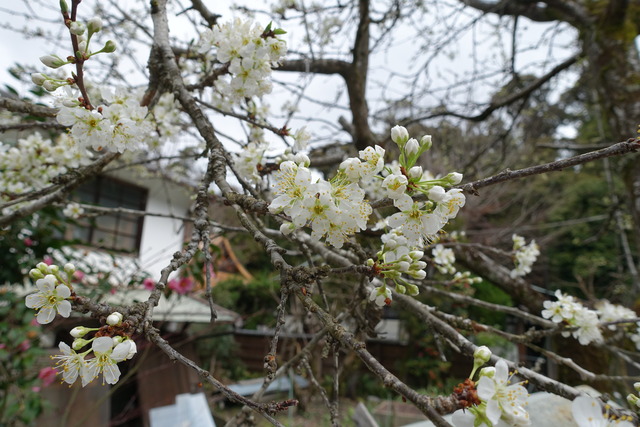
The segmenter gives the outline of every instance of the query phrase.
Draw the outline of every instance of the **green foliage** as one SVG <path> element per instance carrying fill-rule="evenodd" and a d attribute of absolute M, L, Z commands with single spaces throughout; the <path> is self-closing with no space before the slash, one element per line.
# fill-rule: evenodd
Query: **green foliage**
<path fill-rule="evenodd" d="M 239 348 L 234 339 L 233 332 L 233 326 L 229 325 L 218 325 L 209 330 L 209 325 L 193 325 L 190 330 L 197 336 L 196 345 L 196 350 L 202 362 L 202 367 L 207 370 L 214 372 L 221 372 L 229 379 L 235 381 L 247 378 L 248 373 L 238 354 Z M 209 331 L 198 331 L 204 327 Z"/>
<path fill-rule="evenodd" d="M 279 282 L 270 273 L 258 273 L 251 282 L 246 283 L 240 278 L 227 280 L 219 283 L 212 289 L 213 300 L 218 304 L 233 310 L 242 315 L 244 319 L 244 327 L 248 329 L 254 329 L 259 325 L 275 326 L 274 309 L 279 300 Z"/>
<path fill-rule="evenodd" d="M 22 283 L 25 274 L 37 263 L 42 261 L 45 256 L 49 253 L 51 248 L 60 248 L 65 243 L 61 238 L 65 225 L 58 210 L 50 206 L 31 216 L 14 222 L 6 228 L 0 229 L 0 271 L 0 283 Z"/>
<path fill-rule="evenodd" d="M 499 288 L 491 283 L 486 281 L 480 283 L 473 286 L 475 290 L 474 297 L 475 298 L 488 302 L 505 306 L 513 306 L 512 301 L 510 296 Z M 506 315 L 503 313 L 479 307 L 472 306 L 468 308 L 468 317 L 484 324 L 495 326 L 499 328 L 504 327 Z"/>
<path fill-rule="evenodd" d="M 41 328 L 33 322 L 34 318 L 33 311 L 25 307 L 23 296 L 6 287 L 0 290 L 0 328 L 3 332 L 0 336 L 0 426 L 31 425 L 41 412 L 44 404 L 38 391 L 42 381 L 38 377 L 38 361 L 42 359 L 44 351 L 39 348 L 38 343 Z"/>

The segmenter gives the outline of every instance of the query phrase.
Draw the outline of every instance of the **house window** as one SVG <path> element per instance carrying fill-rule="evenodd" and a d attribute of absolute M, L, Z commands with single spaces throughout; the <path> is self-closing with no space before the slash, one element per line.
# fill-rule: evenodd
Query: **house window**
<path fill-rule="evenodd" d="M 125 213 L 111 213 L 89 218 L 82 218 L 70 230 L 70 238 L 101 249 L 123 252 L 138 253 L 140 244 L 144 217 Z M 83 184 L 76 190 L 74 199 L 86 204 L 93 204 L 101 207 L 114 208 L 124 208 L 145 211 L 148 193 L 147 189 L 105 176 L 99 176 Z"/>

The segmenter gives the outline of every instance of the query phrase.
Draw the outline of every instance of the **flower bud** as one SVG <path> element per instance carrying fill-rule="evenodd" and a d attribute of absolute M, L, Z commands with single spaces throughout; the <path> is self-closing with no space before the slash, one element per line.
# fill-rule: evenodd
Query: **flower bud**
<path fill-rule="evenodd" d="M 431 135 L 426 135 L 422 137 L 420 141 L 420 144 L 422 151 L 425 151 L 431 148 L 432 144 L 432 139 Z"/>
<path fill-rule="evenodd" d="M 638 392 L 640 392 L 640 382 L 635 382 L 633 386 L 634 386 L 634 389 Z"/>
<path fill-rule="evenodd" d="M 48 265 L 48 269 L 49 273 L 54 274 L 58 273 L 60 269 L 59 268 L 57 265 L 53 264 L 49 266 Z"/>
<path fill-rule="evenodd" d="M 292 233 L 294 231 L 295 227 L 294 223 L 286 222 L 280 225 L 280 232 L 284 235 L 288 235 Z"/>
<path fill-rule="evenodd" d="M 629 394 L 628 396 L 627 394 L 627 401 L 630 405 L 635 406 L 633 405 L 640 407 L 640 398 L 637 396 L 633 394 Z"/>
<path fill-rule="evenodd" d="M 474 352 L 474 363 L 475 365 L 475 361 L 481 362 L 481 364 L 487 363 L 490 359 L 492 355 L 492 353 L 490 349 L 486 346 L 479 346 Z"/>
<path fill-rule="evenodd" d="M 375 263 L 373 259 L 369 258 L 366 262 L 366 266 L 370 267 L 374 266 Z"/>
<path fill-rule="evenodd" d="M 50 92 L 54 92 L 56 90 L 60 87 L 64 85 L 63 83 L 54 80 L 48 79 L 43 83 L 42 87 L 46 90 Z"/>
<path fill-rule="evenodd" d="M 400 284 L 396 284 L 396 288 L 395 286 L 396 292 L 398 292 L 400 294 L 405 294 L 406 292 L 406 287 Z"/>
<path fill-rule="evenodd" d="M 39 58 L 42 63 L 46 66 L 55 69 L 60 67 L 68 63 L 68 62 L 62 59 L 55 55 L 44 55 Z"/>
<path fill-rule="evenodd" d="M 114 347 L 115 346 L 116 346 L 124 341 L 124 337 L 120 336 L 115 336 L 113 337 L 112 338 Z"/>
<path fill-rule="evenodd" d="M 408 172 L 408 174 L 409 178 L 414 179 L 418 179 L 422 178 L 423 172 L 423 168 L 420 166 L 415 166 L 411 168 L 410 168 Z"/>
<path fill-rule="evenodd" d="M 31 79 L 33 83 L 39 86 L 42 86 L 47 79 L 45 75 L 40 73 L 34 73 L 32 74 L 31 75 Z"/>
<path fill-rule="evenodd" d="M 69 12 L 69 9 L 67 4 L 65 0 L 60 0 L 59 5 L 60 3 L 60 8 L 62 13 L 64 14 Z"/>
<path fill-rule="evenodd" d="M 34 268 L 29 271 L 29 275 L 32 279 L 36 280 L 44 278 L 44 275 L 42 271 Z"/>
<path fill-rule="evenodd" d="M 69 29 L 71 33 L 78 36 L 83 34 L 86 30 L 86 25 L 81 22 L 77 21 L 73 21 L 70 25 Z"/>
<path fill-rule="evenodd" d="M 90 340 L 86 340 L 81 338 L 77 338 L 73 341 L 72 346 L 72 348 L 77 351 L 81 349 L 87 345 L 92 341 Z"/>
<path fill-rule="evenodd" d="M 456 185 L 460 183 L 462 181 L 463 175 L 457 172 L 453 172 L 448 174 L 445 178 L 452 185 Z"/>
<path fill-rule="evenodd" d="M 94 329 L 81 326 L 79 326 L 73 328 L 70 333 L 72 337 L 77 338 L 81 338 Z"/>
<path fill-rule="evenodd" d="M 427 195 L 429 199 L 436 202 L 440 202 L 444 200 L 446 196 L 446 193 L 443 187 L 439 186 L 435 186 L 428 190 Z"/>
<path fill-rule="evenodd" d="M 114 41 L 110 40 L 108 40 L 102 50 L 102 52 L 109 53 L 111 53 L 115 51 L 116 49 L 116 45 Z"/>
<path fill-rule="evenodd" d="M 481 369 L 479 373 L 479 377 L 481 377 L 485 376 L 489 378 L 493 378 L 495 375 L 496 371 L 495 367 L 487 367 L 482 369 Z"/>
<path fill-rule="evenodd" d="M 397 125 L 391 129 L 391 138 L 398 146 L 403 147 L 407 141 L 408 141 L 409 137 L 408 131 L 404 127 Z"/>
<path fill-rule="evenodd" d="M 424 256 L 424 252 L 419 250 L 412 250 L 414 251 L 410 251 L 409 254 L 410 258 L 414 261 L 419 260 Z"/>
<path fill-rule="evenodd" d="M 75 266 L 71 263 L 66 263 L 63 268 L 64 268 L 64 270 L 68 275 L 72 275 L 75 271 L 76 270 Z"/>
<path fill-rule="evenodd" d="M 407 156 L 412 156 L 416 155 L 419 151 L 420 147 L 418 142 L 416 139 L 412 138 L 406 142 L 405 148 L 405 152 Z"/>
<path fill-rule="evenodd" d="M 36 268 L 42 272 L 43 273 L 48 274 L 49 272 L 49 267 L 46 263 L 42 262 L 41 262 L 36 265 Z"/>
<path fill-rule="evenodd" d="M 120 324 L 123 318 L 122 314 L 118 312 L 114 312 L 107 317 L 106 322 L 109 325 L 114 326 Z"/>
<path fill-rule="evenodd" d="M 419 289 L 416 285 L 408 283 L 407 286 L 407 290 L 409 295 L 411 296 L 415 296 L 419 294 Z"/>
<path fill-rule="evenodd" d="M 426 272 L 423 270 L 411 270 L 406 274 L 413 278 L 419 280 L 421 280 L 425 278 L 426 276 Z"/>
<path fill-rule="evenodd" d="M 102 21 L 100 17 L 96 16 L 87 21 L 87 28 L 88 32 L 90 35 L 101 31 L 102 27 Z"/>

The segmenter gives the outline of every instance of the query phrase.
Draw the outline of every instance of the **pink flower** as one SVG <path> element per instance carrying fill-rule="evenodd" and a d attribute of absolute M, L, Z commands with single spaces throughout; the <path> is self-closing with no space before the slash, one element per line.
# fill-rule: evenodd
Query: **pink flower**
<path fill-rule="evenodd" d="M 146 290 L 153 290 L 155 287 L 155 282 L 154 280 L 150 278 L 147 278 L 143 280 L 143 285 Z"/>
<path fill-rule="evenodd" d="M 31 344 L 29 340 L 24 340 L 18 345 L 18 349 L 23 352 L 28 350 L 31 346 Z"/>
<path fill-rule="evenodd" d="M 168 284 L 169 289 L 174 291 L 181 295 L 183 295 L 193 290 L 195 283 L 191 278 L 187 277 L 188 278 L 174 279 L 170 280 Z"/>
<path fill-rule="evenodd" d="M 50 256 L 46 256 L 43 258 L 43 262 L 49 266 L 53 264 L 53 260 Z"/>
<path fill-rule="evenodd" d="M 42 382 L 42 387 L 47 387 L 51 385 L 55 380 L 57 375 L 57 372 L 54 368 L 50 367 L 44 367 L 46 368 L 42 368 L 39 372 L 38 377 Z"/>
<path fill-rule="evenodd" d="M 28 237 L 24 239 L 23 242 L 25 245 L 25 246 L 29 247 L 33 245 L 34 243 L 34 242 L 30 237 L 29 239 Z"/>
<path fill-rule="evenodd" d="M 79 270 L 76 270 L 73 274 L 73 280 L 74 282 L 78 282 L 82 281 L 86 274 Z"/>

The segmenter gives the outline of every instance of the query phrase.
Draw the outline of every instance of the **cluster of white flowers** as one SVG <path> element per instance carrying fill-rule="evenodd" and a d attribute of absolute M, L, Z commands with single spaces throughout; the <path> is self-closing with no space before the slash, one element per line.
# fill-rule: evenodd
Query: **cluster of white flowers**
<path fill-rule="evenodd" d="M 285 33 L 280 29 L 271 30 L 271 23 L 264 29 L 248 20 L 236 19 L 231 22 L 216 26 L 212 29 L 205 30 L 201 35 L 199 53 L 208 53 L 214 46 L 216 50 L 216 59 L 223 64 L 229 63 L 229 76 L 219 77 L 215 83 L 216 89 L 231 102 L 238 102 L 246 98 L 257 97 L 270 93 L 272 89 L 272 84 L 270 78 L 272 68 L 276 67 L 286 52 L 286 43 L 277 36 Z"/>
<path fill-rule="evenodd" d="M 95 336 L 89 340 L 83 338 L 88 332 L 97 331 L 103 328 L 88 328 L 80 326 L 71 330 L 71 335 L 75 338 L 71 347 L 63 342 L 59 342 L 59 350 L 63 353 L 52 357 L 57 361 L 56 367 L 62 373 L 63 381 L 73 385 L 80 375 L 83 387 L 90 383 L 101 373 L 103 374 L 103 383 L 114 384 L 119 380 L 121 374 L 117 363 L 130 359 L 137 353 L 137 347 L 134 341 L 125 336 Z M 122 321 L 123 315 L 114 311 L 107 319 L 107 326 L 118 326 Z M 81 353 L 77 352 L 91 343 L 91 348 Z M 94 358 L 86 358 L 92 352 Z"/>
<path fill-rule="evenodd" d="M 572 296 L 563 294 L 559 289 L 555 293 L 557 301 L 546 301 L 543 303 L 544 309 L 541 313 L 545 319 L 550 319 L 555 323 L 563 323 L 571 327 L 576 329 L 572 331 L 563 331 L 562 335 L 566 337 L 572 336 L 579 341 L 581 345 L 586 345 L 592 342 L 602 342 L 603 338 L 599 326 L 599 321 L 597 312 L 586 307 L 579 302 Z"/>
<path fill-rule="evenodd" d="M 452 421 L 456 427 L 473 427 L 485 425 L 489 427 L 504 425 L 519 427 L 531 425 L 529 414 L 525 409 L 529 395 L 525 387 L 520 383 L 512 384 L 512 378 L 509 373 L 507 364 L 504 360 L 500 360 L 492 367 L 483 368 L 479 374 L 479 379 L 475 385 L 480 403 L 467 408 L 458 410 L 453 414 Z M 478 348 L 474 354 L 474 367 L 470 378 L 472 378 L 476 369 L 490 359 L 491 353 L 487 347 L 482 346 Z"/>
<path fill-rule="evenodd" d="M 116 333 L 110 328 L 122 327 L 123 314 L 114 312 L 106 318 L 106 326 L 99 328 L 88 328 L 80 326 L 73 329 L 70 334 L 75 338 L 71 348 L 63 342 L 59 342 L 59 349 L 63 353 L 52 358 L 58 361 L 56 366 L 61 371 L 64 383 L 73 384 L 80 375 L 83 387 L 103 372 L 103 383 L 116 384 L 121 374 L 116 364 L 133 357 L 137 351 L 135 343 L 127 336 L 123 336 Z M 72 295 L 72 289 L 71 282 L 76 271 L 75 265 L 68 263 L 63 268 L 64 276 L 60 267 L 54 264 L 49 265 L 42 262 L 29 271 L 29 276 L 36 281 L 37 292 L 26 296 L 25 303 L 27 307 L 37 310 L 36 321 L 41 324 L 47 324 L 53 321 L 57 313 L 66 318 L 70 316 L 72 306 L 69 300 Z M 87 333 L 97 331 L 94 337 L 90 339 L 83 338 Z M 90 344 L 91 348 L 82 353 L 75 352 Z M 94 357 L 89 359 L 84 358 L 93 351 Z"/>
<path fill-rule="evenodd" d="M 434 240 L 437 234 L 458 212 L 465 202 L 465 197 L 460 189 L 455 188 L 447 190 L 444 188 L 460 183 L 463 175 L 453 172 L 441 178 L 435 178 L 416 164 L 418 158 L 432 146 L 431 136 L 426 135 L 419 141 L 410 137 L 408 132 L 403 126 L 395 126 L 391 131 L 391 139 L 401 148 L 398 167 L 379 166 L 385 151 L 371 150 L 367 164 L 354 159 L 349 159 L 342 164 L 341 168 L 347 176 L 364 180 L 370 175 L 369 168 L 375 164 L 374 170 L 379 170 L 387 176 L 381 181 L 384 195 L 393 199 L 393 205 L 400 210 L 385 221 L 391 229 L 386 238 L 395 243 L 390 245 L 383 239 L 383 247 L 377 254 L 377 261 L 368 260 L 368 263 L 378 270 L 382 276 L 393 281 L 397 292 L 404 293 L 408 290 L 411 295 L 418 294 L 418 288 L 402 278 L 400 274 L 406 274 L 414 279 L 422 279 L 427 275 L 423 270 L 427 265 L 421 260 L 425 244 Z M 372 290 L 370 298 L 378 304 L 391 302 L 390 294 L 384 284 Z M 412 196 L 421 194 L 427 197 L 426 201 L 414 201 Z M 389 261 L 403 261 L 393 268 L 388 268 Z M 408 254 L 420 254 L 420 257 L 412 257 Z M 402 247 L 399 253 L 395 245 Z"/>
<path fill-rule="evenodd" d="M 136 150 L 142 148 L 140 142 L 144 140 L 153 132 L 154 128 L 150 120 L 145 120 L 147 113 L 147 107 L 139 106 L 139 101 L 132 96 L 131 92 L 123 88 L 113 91 L 109 89 L 101 89 L 101 95 L 105 103 L 92 110 L 85 108 L 77 99 L 69 98 L 64 99 L 57 116 L 57 121 L 63 125 L 71 127 L 71 134 L 76 142 L 82 147 L 90 147 L 99 151 L 103 149 L 114 150 L 120 152 L 127 150 Z"/>
<path fill-rule="evenodd" d="M 249 182 L 255 184 L 262 181 L 262 176 L 259 174 L 258 165 L 262 164 L 264 154 L 268 147 L 267 142 L 249 142 L 236 157 L 235 164 L 236 172 L 243 178 Z"/>
<path fill-rule="evenodd" d="M 174 141 L 181 131 L 180 109 L 180 105 L 175 99 L 173 94 L 167 92 L 160 97 L 147 118 L 151 120 L 158 136 L 157 138 L 151 138 L 151 134 L 144 136 L 148 141 L 148 145 L 154 149 L 169 141 Z"/>
<path fill-rule="evenodd" d="M 514 259 L 515 268 L 510 272 L 510 276 L 514 278 L 523 276 L 531 272 L 531 268 L 540 254 L 539 248 L 534 239 L 527 245 L 525 245 L 525 238 L 514 233 L 512 236 L 513 243 Z"/>
<path fill-rule="evenodd" d="M 325 238 L 328 243 L 336 247 L 340 248 L 349 237 L 357 231 L 366 229 L 367 221 L 372 210 L 370 206 L 364 198 L 365 194 L 363 190 L 344 173 L 339 172 L 330 182 L 320 178 L 314 179 L 309 168 L 310 161 L 306 155 L 299 153 L 295 155 L 295 161 L 285 161 L 280 164 L 280 169 L 275 173 L 273 189 L 276 196 L 269 206 L 270 213 L 283 213 L 289 216 L 292 222 L 286 222 L 280 227 L 284 235 L 304 226 L 310 226 L 312 230 L 311 236 L 318 240 Z M 362 159 L 367 158 L 371 150 L 367 149 L 360 152 Z M 371 173 L 380 172 L 374 168 L 371 168 Z"/>
<path fill-rule="evenodd" d="M 18 140 L 16 146 L 0 143 L 0 195 L 0 200 L 7 201 L 23 193 L 43 188 L 50 184 L 50 180 L 56 176 L 65 173 L 70 169 L 90 163 L 90 153 L 85 150 L 77 149 L 70 138 L 64 135 L 60 136 L 55 143 L 50 139 L 45 139 L 38 133 L 34 133 L 26 138 Z"/>
<path fill-rule="evenodd" d="M 437 244 L 432 250 L 432 255 L 435 266 L 441 274 L 452 274 L 456 273 L 456 269 L 454 265 L 456 260 L 455 255 L 452 249 L 446 248 L 441 244 Z"/>

